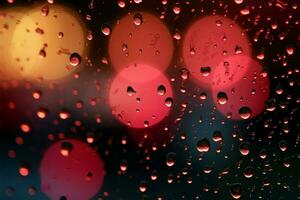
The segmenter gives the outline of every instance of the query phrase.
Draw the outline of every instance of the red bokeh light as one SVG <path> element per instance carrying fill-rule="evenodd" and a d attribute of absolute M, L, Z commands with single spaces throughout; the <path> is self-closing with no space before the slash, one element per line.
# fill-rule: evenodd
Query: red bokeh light
<path fill-rule="evenodd" d="M 103 162 L 95 151 L 88 145 L 78 140 L 72 139 L 68 139 L 53 144 L 45 153 L 40 166 L 40 171 L 42 190 L 45 193 L 52 199 L 59 199 L 64 196 L 68 199 L 76 200 L 89 199 L 95 195 L 102 186 L 105 173 L 104 170 Z M 67 143 L 71 145 L 70 153 L 66 156 L 62 155 L 61 151 L 63 143 Z"/>
<path fill-rule="evenodd" d="M 226 116 L 230 114 L 232 119 L 241 119 L 239 112 L 240 108 L 246 107 L 250 108 L 251 112 L 250 118 L 254 117 L 260 114 L 264 109 L 265 105 L 265 101 L 269 98 L 270 86 L 269 80 L 268 76 L 264 76 L 261 74 L 262 68 L 260 64 L 251 58 L 247 56 L 233 56 L 226 59 L 225 58 L 225 62 L 221 62 L 215 70 L 211 77 L 213 82 L 212 87 L 212 93 L 214 102 L 218 109 L 222 114 Z M 218 96 L 221 92 L 225 93 L 228 99 L 220 103 Z"/>
<path fill-rule="evenodd" d="M 212 80 L 211 75 L 218 64 L 228 57 L 239 54 L 244 55 L 250 55 L 251 51 L 247 37 L 243 34 L 243 30 L 240 26 L 230 19 L 222 16 L 208 16 L 203 18 L 202 18 L 193 23 L 187 31 L 184 38 L 183 43 L 182 55 L 185 63 L 190 72 L 193 79 L 200 86 L 208 88 L 211 86 Z"/>
<path fill-rule="evenodd" d="M 171 61 L 173 54 L 174 48 L 172 38 L 167 28 L 160 20 L 160 19 L 151 14 L 144 12 L 137 13 L 130 13 L 117 22 L 117 23 L 113 28 L 110 38 L 108 48 L 109 54 L 112 64 L 116 70 L 120 70 L 132 63 L 142 63 L 147 64 L 162 70 L 166 69 L 169 65 Z"/>
<path fill-rule="evenodd" d="M 165 101 L 173 97 L 173 91 L 167 78 L 157 69 L 144 64 L 133 64 L 119 72 L 114 79 L 110 88 L 109 95 L 109 101 L 114 115 L 123 123 L 134 128 L 143 128 L 152 126 L 165 118 L 168 114 L 170 110 L 170 105 Z"/>

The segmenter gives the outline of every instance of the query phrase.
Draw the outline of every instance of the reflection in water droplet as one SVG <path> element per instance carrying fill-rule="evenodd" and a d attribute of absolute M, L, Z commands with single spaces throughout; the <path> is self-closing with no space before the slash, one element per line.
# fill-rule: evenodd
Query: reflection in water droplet
<path fill-rule="evenodd" d="M 227 103 L 228 99 L 227 94 L 224 92 L 219 92 L 217 95 L 217 102 L 221 105 L 223 105 Z"/>
<path fill-rule="evenodd" d="M 134 23 L 136 26 L 140 26 L 143 22 L 143 17 L 140 13 L 136 13 L 133 18 Z"/>
<path fill-rule="evenodd" d="M 158 95 L 159 94 L 161 96 L 162 96 L 166 93 L 166 89 L 165 86 L 161 85 L 157 88 Z"/>
<path fill-rule="evenodd" d="M 243 107 L 239 109 L 239 114 L 242 119 L 249 119 L 251 117 L 252 113 L 251 109 L 248 107 Z"/>
<path fill-rule="evenodd" d="M 200 70 L 201 74 L 206 77 L 207 76 L 211 73 L 211 67 L 209 66 L 205 66 L 207 67 L 201 67 Z"/>
<path fill-rule="evenodd" d="M 169 97 L 165 99 L 165 104 L 167 107 L 171 107 L 173 104 L 173 99 L 170 97 Z"/>
<path fill-rule="evenodd" d="M 241 198 L 242 188 L 241 184 L 239 183 L 233 183 L 235 184 L 231 184 L 230 187 L 230 192 L 231 196 L 235 199 L 239 199 Z"/>
<path fill-rule="evenodd" d="M 73 66 L 78 66 L 81 62 L 81 56 L 77 53 L 73 53 L 70 55 L 70 59 L 68 60 L 70 60 L 70 64 Z"/>
<path fill-rule="evenodd" d="M 167 155 L 166 161 L 166 165 L 170 167 L 175 165 L 176 159 L 176 154 L 173 152 L 169 152 Z"/>
<path fill-rule="evenodd" d="M 128 86 L 127 88 L 127 92 L 128 96 L 132 96 L 137 92 L 132 88 L 134 87 Z"/>
<path fill-rule="evenodd" d="M 197 150 L 200 152 L 208 152 L 210 149 L 210 143 L 208 139 L 206 138 L 202 139 L 197 142 Z"/>

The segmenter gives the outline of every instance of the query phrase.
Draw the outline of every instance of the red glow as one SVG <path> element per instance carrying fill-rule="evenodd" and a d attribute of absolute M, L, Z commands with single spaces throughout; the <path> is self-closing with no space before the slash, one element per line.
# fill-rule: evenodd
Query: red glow
<path fill-rule="evenodd" d="M 268 76 L 265 77 L 261 75 L 262 68 L 260 64 L 251 58 L 246 56 L 233 56 L 226 59 L 225 58 L 225 62 L 221 62 L 215 70 L 213 77 L 212 93 L 214 101 L 218 109 L 223 115 L 227 115 L 231 113 L 231 119 L 241 119 L 239 112 L 240 108 L 245 107 L 250 108 L 252 112 L 250 118 L 254 117 L 261 113 L 264 109 L 264 103 L 269 97 L 270 86 Z M 220 91 L 226 93 L 228 99 L 226 103 L 222 104 L 218 103 L 218 95 Z"/>
<path fill-rule="evenodd" d="M 209 16 L 200 19 L 194 23 L 192 25 L 188 30 L 185 35 L 183 42 L 183 48 L 182 52 L 184 61 L 191 73 L 192 77 L 200 86 L 205 87 L 210 87 L 212 80 L 211 75 L 219 63 L 223 61 L 227 57 L 239 54 L 244 55 L 250 55 L 251 50 L 249 46 L 247 37 L 242 34 L 242 28 L 238 26 L 235 22 L 225 17 L 219 16 Z"/>
<path fill-rule="evenodd" d="M 130 64 L 135 63 L 142 63 L 150 65 L 162 70 L 166 69 L 169 65 L 171 61 L 173 54 L 173 50 L 174 50 L 172 38 L 166 26 L 156 17 L 151 14 L 143 12 L 138 13 L 131 13 L 122 18 L 114 27 L 110 39 L 108 49 L 110 58 L 113 65 L 115 69 L 120 70 Z"/>
<path fill-rule="evenodd" d="M 41 164 L 40 171 L 42 190 L 45 193 L 52 199 L 60 199 L 60 197 L 64 196 L 68 199 L 77 200 L 89 199 L 95 195 L 101 187 L 104 179 L 104 168 L 103 163 L 96 151 L 95 151 L 86 144 L 80 141 L 72 139 L 64 140 L 53 144 L 45 153 Z M 72 150 L 67 157 L 61 154 L 61 147 L 63 142 L 69 142 L 72 146 Z"/>
<path fill-rule="evenodd" d="M 109 92 L 109 101 L 114 115 L 123 123 L 135 128 L 143 128 L 152 126 L 162 120 L 168 115 L 170 108 L 166 104 L 166 99 L 167 99 L 173 96 L 170 84 L 168 80 L 161 72 L 154 68 L 143 64 L 138 64 L 136 65 L 131 65 L 120 72 L 114 79 Z M 161 85 L 166 91 L 159 90 Z"/>

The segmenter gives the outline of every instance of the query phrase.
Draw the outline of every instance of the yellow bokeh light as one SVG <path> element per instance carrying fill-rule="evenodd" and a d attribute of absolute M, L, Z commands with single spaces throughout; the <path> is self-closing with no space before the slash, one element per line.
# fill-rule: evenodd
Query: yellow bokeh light
<path fill-rule="evenodd" d="M 60 79 L 68 75 L 78 68 L 70 65 L 70 55 L 75 52 L 79 54 L 83 58 L 86 53 L 85 46 L 85 30 L 79 16 L 73 11 L 62 6 L 54 5 L 47 5 L 49 8 L 49 12 L 47 16 L 43 15 L 42 9 L 46 5 L 41 5 L 35 6 L 26 12 L 19 10 L 17 16 L 23 15 L 15 26 L 10 32 L 9 36 L 5 36 L 10 40 L 1 45 L 7 49 L 5 61 L 6 65 L 9 65 L 10 71 L 14 69 L 15 74 L 19 74 L 25 78 L 34 79 L 55 80 Z"/>

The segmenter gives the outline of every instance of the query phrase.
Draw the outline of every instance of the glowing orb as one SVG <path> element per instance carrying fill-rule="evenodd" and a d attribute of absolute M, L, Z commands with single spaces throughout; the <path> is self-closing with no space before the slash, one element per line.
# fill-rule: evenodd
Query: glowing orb
<path fill-rule="evenodd" d="M 247 119 L 252 118 L 258 115 L 263 111 L 265 106 L 265 102 L 269 97 L 270 87 L 269 78 L 262 75 L 262 68 L 260 64 L 251 58 L 247 56 L 233 56 L 228 58 L 223 62 L 220 63 L 212 75 L 212 93 L 215 104 L 220 112 L 224 115 L 232 118 L 233 119 Z"/>
<path fill-rule="evenodd" d="M 10 55 L 9 48 L 11 41 L 12 35 L 14 31 L 15 28 L 20 21 L 23 15 L 20 8 L 16 8 L 12 9 L 0 10 L 0 28 L 1 26 L 0 33 L 0 49 L 2 49 L 0 56 L 0 80 L 10 80 L 18 77 L 17 73 L 16 72 L 12 66 L 11 60 L 9 59 Z"/>
<path fill-rule="evenodd" d="M 51 5 L 42 5 L 34 8 L 25 13 L 18 24 L 14 28 L 10 42 L 6 43 L 6 48 L 9 54 L 8 58 L 10 65 L 9 67 L 13 68 L 24 77 L 29 78 L 41 78 L 47 80 L 54 80 L 62 78 L 71 73 L 75 68 L 70 61 L 70 56 L 73 53 L 84 55 L 85 44 L 84 29 L 79 16 L 73 11 L 61 6 Z"/>
<path fill-rule="evenodd" d="M 182 56 L 187 67 L 190 70 L 191 76 L 195 82 L 204 87 L 210 87 L 212 78 L 211 75 L 219 63 L 221 62 L 229 56 L 241 54 L 242 55 L 250 55 L 251 50 L 249 46 L 247 37 L 242 34 L 243 30 L 233 21 L 225 17 L 219 16 L 209 16 L 200 19 L 192 24 L 186 33 L 183 42 Z"/>
<path fill-rule="evenodd" d="M 77 200 L 90 199 L 95 195 L 102 186 L 105 173 L 103 163 L 96 151 L 95 151 L 86 144 L 80 141 L 72 139 L 68 139 L 53 144 L 45 153 L 41 162 L 40 171 L 42 190 L 48 196 L 52 199 L 59 199 L 64 197 L 68 199 Z"/>
<path fill-rule="evenodd" d="M 164 119 L 168 114 L 173 102 L 172 96 L 173 94 L 170 84 L 167 78 L 157 69 L 144 64 L 136 64 L 128 66 L 118 73 L 114 79 L 110 88 L 109 95 L 109 99 L 113 114 L 123 123 L 131 127 L 140 128 L 150 127 Z"/>
<path fill-rule="evenodd" d="M 173 54 L 173 50 L 174 50 L 172 38 L 167 28 L 160 20 L 160 19 L 151 14 L 144 12 L 137 13 L 130 13 L 117 22 L 117 23 L 113 28 L 109 42 L 108 50 L 111 61 L 115 69 L 120 70 L 124 68 L 124 66 L 134 63 L 142 63 L 150 65 L 162 70 L 166 69 L 169 65 L 171 61 Z"/>

